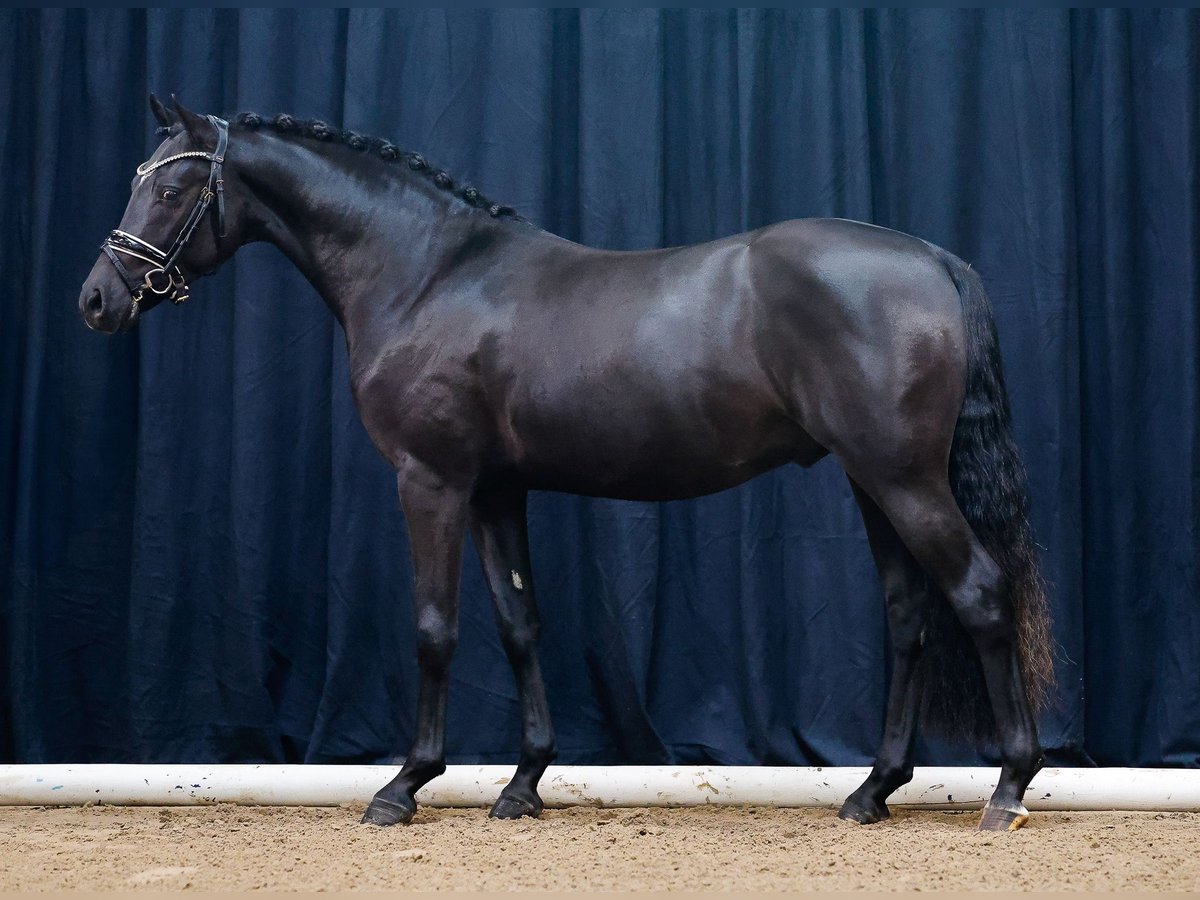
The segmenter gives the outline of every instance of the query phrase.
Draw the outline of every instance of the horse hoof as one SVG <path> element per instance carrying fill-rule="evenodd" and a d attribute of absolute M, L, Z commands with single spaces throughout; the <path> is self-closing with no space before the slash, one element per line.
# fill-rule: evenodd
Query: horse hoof
<path fill-rule="evenodd" d="M 410 800 L 400 803 L 377 797 L 371 801 L 359 824 L 370 824 L 380 826 L 388 826 L 396 824 L 409 824 L 415 813 L 415 803 Z"/>
<path fill-rule="evenodd" d="M 539 816 L 543 808 L 540 801 L 535 803 L 516 797 L 501 795 L 489 812 L 489 817 L 501 819 L 515 819 L 525 816 L 535 818 Z"/>
<path fill-rule="evenodd" d="M 862 804 L 850 797 L 843 805 L 838 814 L 838 818 L 864 825 L 874 824 L 890 817 L 890 811 L 884 803 L 873 807 Z"/>
<path fill-rule="evenodd" d="M 1027 809 L 1019 802 L 1012 808 L 993 806 L 990 801 L 985 807 L 978 829 L 982 831 L 1001 832 L 1014 831 L 1020 828 L 1028 821 L 1029 815 Z"/>

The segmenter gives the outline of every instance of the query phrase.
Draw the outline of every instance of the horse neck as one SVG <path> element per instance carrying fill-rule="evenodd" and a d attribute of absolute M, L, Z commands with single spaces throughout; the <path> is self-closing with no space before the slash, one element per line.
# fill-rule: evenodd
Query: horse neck
<path fill-rule="evenodd" d="M 292 261 L 323 298 L 345 330 L 352 345 L 358 335 L 371 332 L 371 324 L 383 316 L 396 315 L 417 296 L 444 259 L 454 255 L 459 244 L 471 239 L 472 228 L 487 227 L 475 217 L 455 215 L 458 201 L 403 166 L 360 157 L 339 146 L 324 146 L 267 134 L 255 134 L 241 176 L 253 193 L 249 239 L 272 242 Z"/>

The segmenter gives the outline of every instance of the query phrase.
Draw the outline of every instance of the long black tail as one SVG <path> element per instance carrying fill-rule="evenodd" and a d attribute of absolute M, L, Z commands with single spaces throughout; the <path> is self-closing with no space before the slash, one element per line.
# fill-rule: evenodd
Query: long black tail
<path fill-rule="evenodd" d="M 1035 711 L 1046 706 L 1054 685 L 1049 609 L 1030 524 L 1026 473 L 1011 432 L 1011 414 L 991 307 L 979 277 L 965 262 L 940 248 L 935 248 L 960 294 L 963 309 L 967 349 L 966 394 L 954 433 L 948 472 L 953 495 L 970 526 L 1007 578 L 1015 614 L 1020 662 L 1027 691 Z M 946 601 L 935 603 L 924 641 L 922 682 L 924 723 L 948 735 L 970 733 L 983 738 L 995 732 L 979 659 L 971 640 Z"/>

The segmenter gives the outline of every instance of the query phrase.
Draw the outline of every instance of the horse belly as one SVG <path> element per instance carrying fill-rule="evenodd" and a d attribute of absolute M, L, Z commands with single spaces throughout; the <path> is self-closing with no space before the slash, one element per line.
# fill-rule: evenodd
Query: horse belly
<path fill-rule="evenodd" d="M 513 417 L 514 458 L 519 475 L 534 488 L 621 499 L 666 500 L 699 496 L 727 489 L 787 462 L 812 463 L 826 452 L 771 400 L 748 392 L 726 391 L 698 397 L 681 392 L 646 393 L 627 385 L 624 390 L 614 384 L 613 389 L 576 394 L 571 402 L 527 409 Z"/>

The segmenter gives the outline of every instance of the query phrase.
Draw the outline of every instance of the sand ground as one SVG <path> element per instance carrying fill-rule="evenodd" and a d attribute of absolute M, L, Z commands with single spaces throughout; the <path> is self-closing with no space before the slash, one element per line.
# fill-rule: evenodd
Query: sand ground
<path fill-rule="evenodd" d="M 605 810 L 592 808 L 547 810 L 540 821 L 494 821 L 482 810 L 421 810 L 412 826 L 383 829 L 356 824 L 361 808 L 272 808 L 222 806 L 166 808 L 0 808 L 0 889 L 384 889 L 690 889 L 694 890 L 923 889 L 1103 889 L 1200 890 L 1200 813 L 1034 813 L 1027 827 L 1010 835 L 974 831 L 978 812 L 895 811 L 892 820 L 869 828 L 841 822 L 832 811 L 731 808 Z"/>

